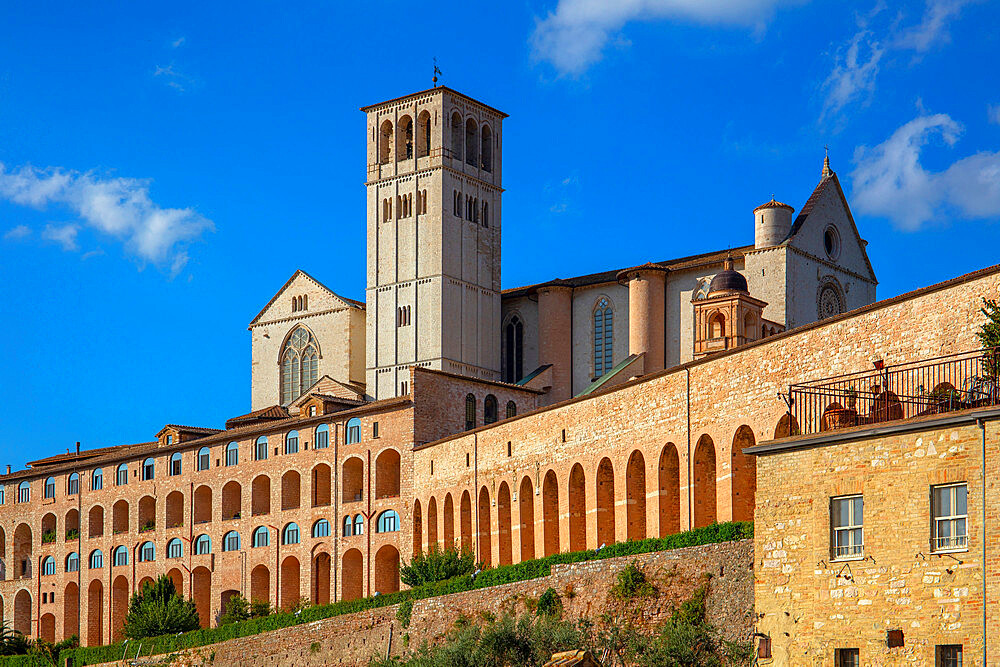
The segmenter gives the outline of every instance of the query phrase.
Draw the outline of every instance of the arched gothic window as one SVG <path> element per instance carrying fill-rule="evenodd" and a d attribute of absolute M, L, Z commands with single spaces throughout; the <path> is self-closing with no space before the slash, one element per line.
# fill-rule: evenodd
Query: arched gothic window
<path fill-rule="evenodd" d="M 523 323 L 518 315 L 514 315 L 508 321 L 504 328 L 504 343 L 503 377 L 504 381 L 512 383 L 520 381 L 523 376 Z"/>
<path fill-rule="evenodd" d="M 594 359 L 595 379 L 600 377 L 611 370 L 613 366 L 613 310 L 607 298 L 601 298 L 594 310 Z"/>
<path fill-rule="evenodd" d="M 506 418 L 510 418 L 515 417 L 517 413 L 517 409 L 516 404 L 513 400 L 509 400 L 506 405 Z"/>
<path fill-rule="evenodd" d="M 466 415 L 465 419 L 466 423 L 466 430 L 470 430 L 476 427 L 476 402 L 474 394 L 469 393 L 466 398 L 465 411 L 466 409 Z"/>
<path fill-rule="evenodd" d="M 417 128 L 417 140 L 418 144 L 417 151 L 417 157 L 424 157 L 428 156 L 430 152 L 431 134 L 431 119 L 428 111 L 424 110 L 418 115 Z"/>
<path fill-rule="evenodd" d="M 281 368 L 281 392 L 282 404 L 288 404 L 300 396 L 317 381 L 318 365 L 318 347 L 311 333 L 305 328 L 300 326 L 294 330 L 284 345 L 280 358 Z"/>
<path fill-rule="evenodd" d="M 498 419 L 498 403 L 497 399 L 494 395 L 490 394 L 486 396 L 484 403 L 484 424 L 490 424 L 495 423 Z"/>

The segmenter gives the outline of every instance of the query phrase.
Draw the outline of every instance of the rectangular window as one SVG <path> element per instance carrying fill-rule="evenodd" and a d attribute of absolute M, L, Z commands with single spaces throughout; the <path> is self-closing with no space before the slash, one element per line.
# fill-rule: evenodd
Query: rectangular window
<path fill-rule="evenodd" d="M 268 459 L 268 444 L 266 440 L 255 443 L 255 460 L 259 461 Z"/>
<path fill-rule="evenodd" d="M 373 439 L 375 439 L 379 438 L 379 421 L 374 421 L 372 427 L 372 435 Z"/>
<path fill-rule="evenodd" d="M 71 477 L 68 482 L 67 491 L 69 495 L 77 495 L 79 492 L 79 477 Z"/>
<path fill-rule="evenodd" d="M 170 466 L 170 476 L 176 476 L 181 474 L 181 458 L 179 455 L 171 459 Z"/>
<path fill-rule="evenodd" d="M 293 454 L 299 451 L 298 436 L 290 436 L 286 437 L 285 444 L 285 454 Z"/>
<path fill-rule="evenodd" d="M 167 435 L 166 438 L 166 444 L 168 445 L 173 444 L 173 435 Z"/>
<path fill-rule="evenodd" d="M 963 648 L 962 645 L 938 645 L 935 649 L 936 656 L 935 663 L 937 667 L 962 667 Z"/>
<path fill-rule="evenodd" d="M 863 557 L 863 499 L 861 495 L 832 498 L 831 510 L 832 540 L 832 559 L 854 559 Z"/>
<path fill-rule="evenodd" d="M 932 543 L 931 547 L 933 551 L 963 550 L 968 548 L 968 512 L 967 503 L 968 491 L 966 482 L 932 487 Z"/>
<path fill-rule="evenodd" d="M 859 649 L 855 648 L 842 648 L 838 649 L 835 649 L 835 667 L 860 667 L 859 653 Z"/>
<path fill-rule="evenodd" d="M 317 431 L 316 436 L 314 448 L 317 449 L 327 448 L 329 445 L 329 432 L 324 430 L 325 431 Z"/>

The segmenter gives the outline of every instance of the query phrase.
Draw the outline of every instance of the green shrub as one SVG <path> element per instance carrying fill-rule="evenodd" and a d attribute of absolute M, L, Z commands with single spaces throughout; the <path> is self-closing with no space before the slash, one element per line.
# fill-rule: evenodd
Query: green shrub
<path fill-rule="evenodd" d="M 413 603 L 413 599 L 407 599 L 400 603 L 396 613 L 396 617 L 400 622 L 403 628 L 407 628 L 409 626 L 412 614 Z"/>
<path fill-rule="evenodd" d="M 41 540 L 42 544 L 49 543 L 55 543 L 57 535 L 55 530 L 50 530 L 43 532 Z"/>
<path fill-rule="evenodd" d="M 149 520 L 140 527 L 138 532 L 142 533 L 150 531 L 155 529 L 155 520 Z"/>
<path fill-rule="evenodd" d="M 75 529 L 69 529 L 66 534 L 66 540 L 69 541 L 75 540 L 79 538 L 80 534 L 79 530 Z"/>
<path fill-rule="evenodd" d="M 428 553 L 418 552 L 409 564 L 403 564 L 400 568 L 400 579 L 402 583 L 412 587 L 416 587 L 424 584 L 448 580 L 458 576 L 472 573 L 477 567 L 473 552 L 467 546 L 459 551 L 452 546 L 440 551 L 436 545 L 432 545 Z M 481 562 L 478 567 L 483 567 Z"/>
<path fill-rule="evenodd" d="M 633 561 L 625 566 L 618 574 L 615 583 L 611 589 L 611 595 L 623 600 L 629 600 L 638 597 L 645 597 L 655 593 L 655 588 L 647 579 L 645 573 L 639 566 L 637 562 Z"/>
<path fill-rule="evenodd" d="M 250 604 L 239 593 L 229 598 L 225 611 L 219 619 L 218 625 L 221 626 L 249 619 L 251 616 Z"/>
<path fill-rule="evenodd" d="M 559 595 L 553 587 L 548 587 L 539 598 L 536 607 L 536 613 L 541 616 L 557 616 L 561 614 L 562 608 L 562 603 Z"/>
<path fill-rule="evenodd" d="M 310 653 L 315 654 L 319 652 L 321 648 L 321 646 L 320 642 L 316 641 L 315 641 L 311 643 L 310 648 Z"/>
<path fill-rule="evenodd" d="M 195 630 L 200 626 L 198 613 L 192 600 L 183 600 L 177 593 L 172 580 L 167 575 L 162 575 L 153 583 L 146 583 L 139 592 L 132 596 L 124 623 L 123 634 L 128 638 L 139 639 Z"/>
<path fill-rule="evenodd" d="M 26 654 L 30 647 L 30 641 L 21 633 L 12 629 L 7 621 L 0 619 L 0 656 L 12 656 Z"/>
<path fill-rule="evenodd" d="M 250 618 L 257 618 L 267 616 L 274 612 L 269 602 L 265 600 L 253 600 L 250 604 Z"/>

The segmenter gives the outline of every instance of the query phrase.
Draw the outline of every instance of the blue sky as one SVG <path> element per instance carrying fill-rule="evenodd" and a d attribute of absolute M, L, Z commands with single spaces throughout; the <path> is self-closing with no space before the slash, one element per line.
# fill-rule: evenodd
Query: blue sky
<path fill-rule="evenodd" d="M 79 439 L 85 448 L 150 440 L 164 423 L 216 426 L 249 408 L 249 321 L 297 267 L 348 297 L 364 299 L 364 105 L 429 87 L 433 57 L 437 57 L 445 84 L 510 113 L 504 128 L 503 286 L 507 287 L 752 243 L 752 208 L 773 195 L 799 209 L 818 181 L 825 144 L 846 191 L 886 297 L 998 262 L 1000 229 L 1000 93 L 993 64 L 1000 45 L 1000 3 L 953 0 L 842 3 L 823 0 L 534 0 L 522 3 L 264 3 L 8 3 L 0 13 L 0 328 L 0 465 L 63 452 Z"/>

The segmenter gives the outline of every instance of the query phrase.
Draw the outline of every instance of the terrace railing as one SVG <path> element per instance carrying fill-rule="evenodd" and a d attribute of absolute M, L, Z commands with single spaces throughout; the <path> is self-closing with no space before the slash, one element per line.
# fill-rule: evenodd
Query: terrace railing
<path fill-rule="evenodd" d="M 791 434 L 813 434 L 833 429 L 887 422 L 964 409 L 1000 405 L 1000 348 L 988 348 L 888 366 L 875 361 L 871 370 L 790 385 L 789 396 L 792 430 Z"/>

